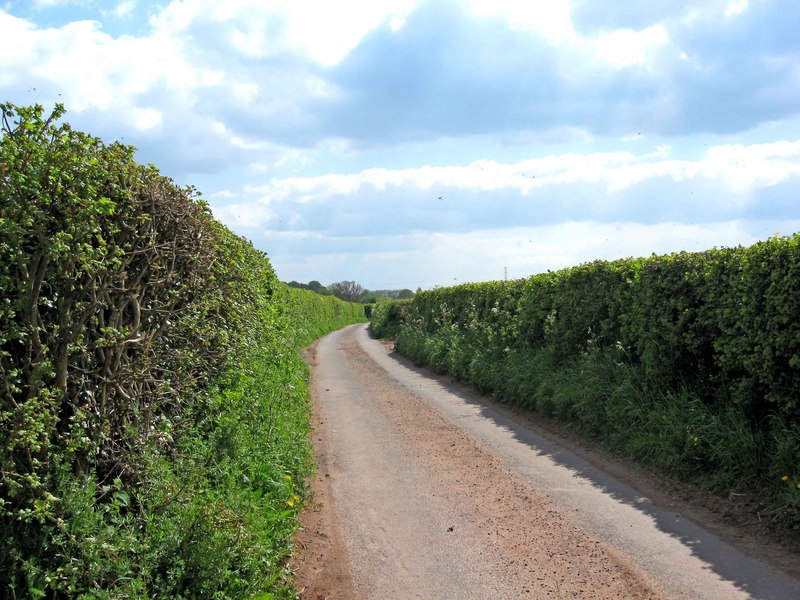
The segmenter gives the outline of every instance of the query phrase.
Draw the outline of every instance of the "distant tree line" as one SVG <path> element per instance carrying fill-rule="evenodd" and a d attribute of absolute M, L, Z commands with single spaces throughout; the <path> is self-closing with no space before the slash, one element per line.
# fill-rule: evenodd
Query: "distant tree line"
<path fill-rule="evenodd" d="M 295 281 L 288 282 L 289 286 L 313 291 L 321 295 L 332 295 L 345 301 L 369 304 L 388 300 L 405 299 L 413 298 L 416 293 L 409 289 L 391 290 L 369 290 L 354 281 L 344 281 L 332 283 L 327 286 L 322 285 L 319 281 L 313 280 L 306 284 Z"/>
<path fill-rule="evenodd" d="M 291 287 L 309 290 L 321 295 L 332 295 L 332 291 L 327 287 L 323 285 L 318 281 L 312 279 L 308 284 L 302 283 L 295 281 L 291 281 L 287 284 Z"/>

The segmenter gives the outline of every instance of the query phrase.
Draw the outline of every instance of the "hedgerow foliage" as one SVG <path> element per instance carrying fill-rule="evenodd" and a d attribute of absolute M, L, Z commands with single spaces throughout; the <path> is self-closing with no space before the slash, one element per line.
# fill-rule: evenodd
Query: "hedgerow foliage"
<path fill-rule="evenodd" d="M 371 324 L 377 333 L 395 335 L 397 349 L 417 361 L 461 378 L 505 400 L 577 423 L 580 428 L 618 451 L 691 477 L 701 478 L 717 489 L 762 489 L 772 497 L 773 516 L 785 526 L 800 528 L 800 327 L 800 235 L 773 238 L 753 246 L 586 264 L 517 281 L 471 284 L 419 293 L 410 304 L 375 306 Z"/>
<path fill-rule="evenodd" d="M 395 301 L 385 301 L 369 305 L 369 310 L 370 326 L 373 332 L 379 337 L 386 337 L 395 338 L 400 331 L 401 326 L 406 322 L 407 316 L 407 312 L 410 308 L 411 300 L 399 300 Z"/>
<path fill-rule="evenodd" d="M 292 325 L 290 329 L 294 338 L 295 347 L 305 347 L 314 340 L 332 331 L 353 323 L 366 321 L 364 304 L 343 301 L 333 296 L 322 296 L 314 292 L 288 286 L 281 286 L 281 300 L 292 307 L 289 313 Z"/>
<path fill-rule="evenodd" d="M 136 164 L 132 147 L 104 142 L 59 123 L 62 106 L 45 118 L 42 107 L 1 106 L 3 118 L 0 151 L 0 535 L 0 596 L 11 597 L 240 598 L 267 591 L 289 596 L 284 565 L 303 489 L 300 483 L 310 467 L 305 367 L 297 352 L 298 344 L 347 320 L 363 320 L 363 308 L 337 303 L 338 320 L 312 310 L 313 299 L 290 292 L 278 282 L 266 256 L 217 222 L 192 188 L 178 188 L 154 167 Z"/>

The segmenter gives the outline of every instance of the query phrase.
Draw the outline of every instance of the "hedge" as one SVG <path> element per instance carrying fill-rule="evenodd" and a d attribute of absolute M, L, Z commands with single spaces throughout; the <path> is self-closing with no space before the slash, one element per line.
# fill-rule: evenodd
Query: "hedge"
<path fill-rule="evenodd" d="M 266 255 L 216 221 L 193 188 L 180 188 L 153 167 L 136 164 L 132 146 L 109 144 L 60 122 L 63 106 L 46 117 L 41 106 L 21 107 L 3 103 L 0 148 L 0 537 L 0 593 L 3 597 L 204 598 L 295 597 L 286 560 L 304 490 L 302 479 L 312 469 L 308 438 L 307 370 L 296 350 L 316 335 L 352 321 L 364 321 L 363 308 L 288 290 L 277 279 Z"/>
<path fill-rule="evenodd" d="M 469 284 L 422 292 L 406 305 L 381 306 L 372 312 L 372 327 L 377 333 L 395 336 L 397 349 L 418 362 L 452 374 L 510 402 L 564 418 L 616 450 L 693 478 L 698 478 L 721 490 L 755 490 L 769 498 L 772 515 L 786 527 L 800 528 L 800 330 L 800 234 L 768 239 L 751 246 L 610 261 L 597 261 L 516 281 Z"/>

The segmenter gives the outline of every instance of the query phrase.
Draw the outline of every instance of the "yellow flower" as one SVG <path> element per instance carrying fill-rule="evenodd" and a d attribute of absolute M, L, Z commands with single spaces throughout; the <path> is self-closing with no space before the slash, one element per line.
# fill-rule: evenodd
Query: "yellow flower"
<path fill-rule="evenodd" d="M 289 500 L 288 499 L 287 504 L 289 507 L 293 507 L 294 506 L 294 502 L 293 500 Z"/>
<path fill-rule="evenodd" d="M 296 495 L 294 495 L 293 498 L 294 501 L 296 502 L 300 500 L 300 497 Z"/>
<path fill-rule="evenodd" d="M 785 482 L 789 480 L 789 476 L 787 475 L 785 475 L 780 479 Z"/>
<path fill-rule="evenodd" d="M 292 481 L 292 477 L 289 475 L 285 475 L 284 478 L 287 481 Z"/>

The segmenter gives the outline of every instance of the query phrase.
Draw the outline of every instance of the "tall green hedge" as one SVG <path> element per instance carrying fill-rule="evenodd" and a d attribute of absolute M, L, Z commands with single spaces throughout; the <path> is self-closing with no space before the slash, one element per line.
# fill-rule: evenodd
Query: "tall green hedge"
<path fill-rule="evenodd" d="M 470 284 L 419 293 L 410 304 L 376 307 L 371 318 L 374 331 L 396 336 L 398 350 L 416 361 L 457 376 L 508 401 L 567 419 L 620 452 L 706 482 L 718 489 L 759 489 L 771 498 L 774 517 L 788 527 L 800 527 L 800 327 L 800 234 L 769 239 L 747 248 L 729 248 L 614 261 L 598 261 L 517 281 Z"/>
<path fill-rule="evenodd" d="M 4 105 L 0 148 L 0 597 L 164 598 L 247 598 L 262 592 L 293 598 L 286 562 L 310 460 L 305 366 L 296 350 L 313 336 L 363 318 L 362 307 L 293 292 L 279 283 L 266 256 L 217 222 L 192 188 L 178 188 L 154 167 L 136 164 L 131 146 L 104 143 L 61 122 L 62 106 L 46 117 L 42 108 Z"/>
<path fill-rule="evenodd" d="M 365 305 L 358 303 L 345 302 L 333 296 L 322 296 L 314 292 L 285 285 L 281 285 L 281 301 L 289 307 L 287 314 L 291 325 L 290 329 L 295 337 L 295 346 L 303 347 L 334 329 L 338 329 L 347 325 L 359 322 L 366 322 Z"/>

